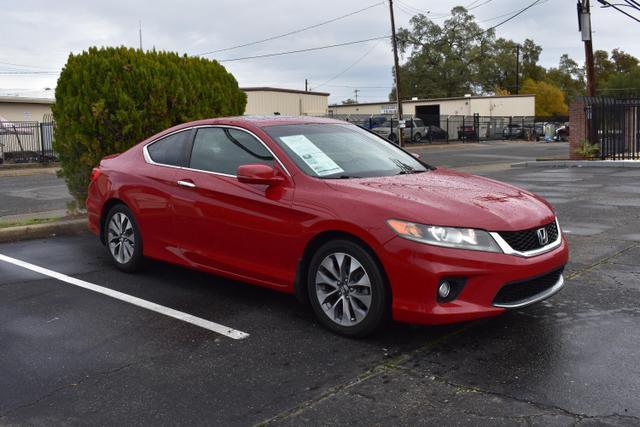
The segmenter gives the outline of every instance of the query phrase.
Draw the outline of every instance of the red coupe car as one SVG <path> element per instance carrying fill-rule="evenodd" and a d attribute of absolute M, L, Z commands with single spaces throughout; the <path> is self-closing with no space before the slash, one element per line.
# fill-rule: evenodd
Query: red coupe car
<path fill-rule="evenodd" d="M 333 331 L 350 336 L 363 336 L 374 332 L 386 319 L 423 324 L 443 324 L 491 316 L 541 301 L 559 291 L 564 285 L 562 273 L 568 258 L 568 248 L 551 204 L 533 193 L 485 178 L 430 166 L 409 153 L 369 131 L 345 122 L 321 118 L 276 116 L 220 118 L 182 124 L 151 137 L 123 153 L 107 157 L 93 170 L 87 202 L 91 229 L 106 246 L 116 266 L 125 271 L 138 270 L 145 256 L 297 295 L 301 300 L 309 302 L 320 322 Z"/>

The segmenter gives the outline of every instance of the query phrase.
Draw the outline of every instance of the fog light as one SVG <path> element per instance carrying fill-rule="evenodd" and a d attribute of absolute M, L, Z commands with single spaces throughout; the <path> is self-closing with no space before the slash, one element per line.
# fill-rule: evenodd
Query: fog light
<path fill-rule="evenodd" d="M 447 299 L 451 291 L 451 286 L 448 281 L 444 280 L 446 281 L 442 281 L 438 289 L 438 296 L 442 299 Z"/>

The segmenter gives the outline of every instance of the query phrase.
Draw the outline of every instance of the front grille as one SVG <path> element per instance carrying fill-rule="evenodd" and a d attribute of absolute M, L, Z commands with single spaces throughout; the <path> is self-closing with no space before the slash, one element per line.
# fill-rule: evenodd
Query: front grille
<path fill-rule="evenodd" d="M 540 243 L 537 232 L 541 227 L 537 227 L 525 231 L 505 232 L 499 232 L 499 235 L 515 250 L 523 252 L 539 249 L 543 247 Z M 548 244 L 554 242 L 558 237 L 558 229 L 555 221 L 554 221 L 544 226 L 548 235 Z"/>
<path fill-rule="evenodd" d="M 564 267 L 550 273 L 531 279 L 524 281 L 507 284 L 502 287 L 495 297 L 493 303 L 494 305 L 503 304 L 511 304 L 520 302 L 543 292 L 554 286 L 558 281 L 563 271 Z"/>

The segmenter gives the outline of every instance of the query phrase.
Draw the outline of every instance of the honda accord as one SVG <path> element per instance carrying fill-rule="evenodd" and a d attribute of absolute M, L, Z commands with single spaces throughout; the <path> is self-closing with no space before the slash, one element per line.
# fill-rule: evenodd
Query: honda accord
<path fill-rule="evenodd" d="M 369 131 L 343 121 L 305 117 L 251 117 L 245 116 L 197 121 L 176 126 L 147 139 L 123 153 L 106 157 L 92 172 L 87 201 L 90 229 L 101 239 L 117 267 L 128 272 L 137 271 L 148 257 L 296 295 L 311 306 L 320 322 L 334 332 L 349 336 L 366 336 L 389 320 L 426 324 L 444 324 L 492 316 L 541 301 L 559 291 L 564 285 L 562 273 L 568 258 L 568 247 L 552 206 L 542 198 L 523 189 L 478 176 L 430 166 L 412 154 Z"/>

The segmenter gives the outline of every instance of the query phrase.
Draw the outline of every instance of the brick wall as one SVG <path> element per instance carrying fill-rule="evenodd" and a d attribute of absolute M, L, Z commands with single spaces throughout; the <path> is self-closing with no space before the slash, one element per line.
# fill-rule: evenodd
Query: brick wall
<path fill-rule="evenodd" d="M 578 98 L 572 102 L 569 109 L 570 117 L 570 133 L 569 137 L 570 147 L 570 159 L 574 160 L 583 158 L 579 155 L 575 152 L 580 146 L 582 140 L 586 139 L 586 132 L 585 108 L 584 99 Z"/>

